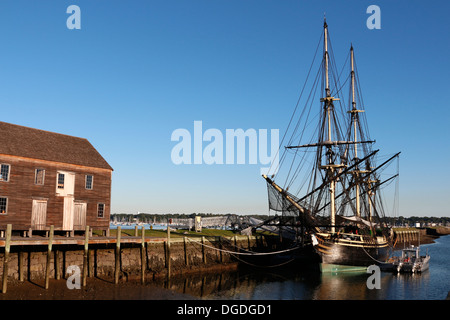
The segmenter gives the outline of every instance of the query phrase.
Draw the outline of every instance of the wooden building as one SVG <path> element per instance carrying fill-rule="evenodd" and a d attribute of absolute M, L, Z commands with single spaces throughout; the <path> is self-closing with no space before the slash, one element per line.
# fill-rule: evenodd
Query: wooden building
<path fill-rule="evenodd" d="M 35 230 L 48 230 L 52 224 L 55 230 L 66 231 L 72 233 L 77 230 L 85 230 L 86 225 L 99 230 L 109 231 L 112 168 L 91 144 L 86 139 L 0 122 L 0 230 L 5 230 L 7 224 L 12 224 L 13 230 L 22 231 L 30 237 Z"/>

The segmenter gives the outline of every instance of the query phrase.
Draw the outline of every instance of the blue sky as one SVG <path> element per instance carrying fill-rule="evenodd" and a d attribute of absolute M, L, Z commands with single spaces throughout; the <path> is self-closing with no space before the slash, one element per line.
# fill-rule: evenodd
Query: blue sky
<path fill-rule="evenodd" d="M 279 129 L 282 135 L 295 105 L 322 31 L 323 15 L 326 11 L 337 65 L 343 65 L 351 42 L 355 47 L 359 73 L 371 135 L 377 141 L 376 146 L 388 154 L 401 151 L 400 170 L 400 215 L 450 216 L 447 203 L 450 175 L 446 168 L 450 155 L 448 143 L 450 112 L 446 102 L 449 86 L 450 65 L 446 57 L 450 49 L 450 23 L 445 15 L 450 9 L 449 1 L 376 1 L 354 0 L 341 1 L 277 0 L 164 0 L 159 1 L 71 0 L 12 1 L 2 0 L 0 4 L 0 120 L 13 123 L 87 138 L 113 167 L 112 212 L 188 213 L 197 212 L 263 214 L 268 213 L 266 185 L 259 172 L 261 165 L 173 165 L 170 153 L 175 144 L 170 138 L 174 129 L 185 128 L 193 132 L 194 120 L 202 120 L 204 129 Z M 66 27 L 67 7 L 74 4 L 81 8 L 81 30 L 70 30 Z M 366 8 L 373 3 L 381 8 L 381 30 L 368 30 Z"/>

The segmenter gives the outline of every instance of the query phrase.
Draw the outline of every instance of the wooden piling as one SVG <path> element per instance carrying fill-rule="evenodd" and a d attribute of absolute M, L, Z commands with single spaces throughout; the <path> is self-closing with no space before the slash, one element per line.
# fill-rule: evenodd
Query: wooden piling
<path fill-rule="evenodd" d="M 186 237 L 183 237 L 184 243 L 184 253 L 185 265 L 188 266 L 189 266 L 188 256 L 187 251 L 187 242 Z"/>
<path fill-rule="evenodd" d="M 219 262 L 222 263 L 224 262 L 224 258 L 223 251 L 222 252 L 223 248 L 223 243 L 222 238 L 223 237 L 219 236 Z"/>
<path fill-rule="evenodd" d="M 22 250 L 20 250 L 18 254 L 19 264 L 18 269 L 19 267 L 19 281 L 22 282 L 24 281 L 24 251 Z"/>
<path fill-rule="evenodd" d="M 2 293 L 6 293 L 7 289 L 8 268 L 8 263 L 10 250 L 10 246 L 12 229 L 12 225 L 8 223 L 6 233 L 5 251 L 4 255 L 3 274 Z"/>
<path fill-rule="evenodd" d="M 206 264 L 206 252 L 204 244 L 205 244 L 205 238 L 203 235 L 201 239 L 202 247 L 202 259 L 204 264 Z"/>
<path fill-rule="evenodd" d="M 118 284 L 119 280 L 120 264 L 120 249 L 121 231 L 121 226 L 118 226 L 117 229 L 116 250 L 115 248 L 115 272 L 114 283 L 117 284 Z"/>
<path fill-rule="evenodd" d="M 55 250 L 54 256 L 55 262 L 55 277 L 57 280 L 61 279 L 61 270 L 60 261 L 59 256 L 60 258 L 60 252 L 59 250 Z"/>
<path fill-rule="evenodd" d="M 52 225 L 50 226 L 49 237 L 48 245 L 47 258 L 46 266 L 45 281 L 45 289 L 48 289 L 49 285 L 49 281 L 51 260 L 52 246 L 54 231 L 54 226 Z"/>
<path fill-rule="evenodd" d="M 170 231 L 169 222 L 167 225 L 167 233 L 166 250 L 167 248 L 166 257 L 167 273 L 167 277 L 170 278 L 171 268 L 171 263 L 170 246 Z"/>
<path fill-rule="evenodd" d="M 87 277 L 88 273 L 88 267 L 89 269 L 88 262 L 88 254 L 89 234 L 89 226 L 86 226 L 85 235 L 84 247 L 83 262 L 83 273 L 82 286 L 86 286 Z"/>
<path fill-rule="evenodd" d="M 135 225 L 135 237 L 138 237 L 138 225 Z"/>
<path fill-rule="evenodd" d="M 144 284 L 145 282 L 145 272 L 146 268 L 145 257 L 145 228 L 146 227 L 142 226 L 141 243 L 141 283 Z"/>

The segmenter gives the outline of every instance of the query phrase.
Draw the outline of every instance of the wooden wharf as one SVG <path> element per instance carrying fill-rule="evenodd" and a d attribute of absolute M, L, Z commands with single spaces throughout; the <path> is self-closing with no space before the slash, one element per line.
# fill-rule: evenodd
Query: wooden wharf
<path fill-rule="evenodd" d="M 223 251 L 224 240 L 233 243 L 235 247 L 230 250 L 237 250 L 237 237 L 242 243 L 241 247 L 251 248 L 250 241 L 254 244 L 262 242 L 256 236 L 235 236 L 231 239 L 225 240 L 226 237 L 207 237 L 200 235 L 195 235 L 172 237 L 168 231 L 166 237 L 145 236 L 145 228 L 135 228 L 134 235 L 129 235 L 130 229 L 125 234 L 119 226 L 115 236 L 103 235 L 92 235 L 94 231 L 87 226 L 84 235 L 82 231 L 76 235 L 72 234 L 69 236 L 55 233 L 53 228 L 40 234 L 35 234 L 31 237 L 19 236 L 12 236 L 11 225 L 8 225 L 4 237 L 0 237 L 0 251 L 4 252 L 2 283 L 2 293 L 7 293 L 8 271 L 10 252 L 18 253 L 18 281 L 24 281 L 23 271 L 26 265 L 23 260 L 25 252 L 46 252 L 45 273 L 45 289 L 48 289 L 51 273 L 57 279 L 61 279 L 61 269 L 59 259 L 55 259 L 59 252 L 70 250 L 83 251 L 82 268 L 82 285 L 86 286 L 86 278 L 93 275 L 88 271 L 92 263 L 89 251 L 99 248 L 114 250 L 114 284 L 118 283 L 120 278 L 122 265 L 122 247 L 140 248 L 139 261 L 135 267 L 140 269 L 141 283 L 145 282 L 150 256 L 148 250 L 149 244 L 163 246 L 165 265 L 168 279 L 171 274 L 171 260 L 181 257 L 186 267 L 190 266 L 189 255 L 196 254 L 203 265 L 207 264 L 207 256 L 206 251 L 216 251 L 218 258 L 216 262 L 221 264 L 225 263 Z M 171 257 L 171 244 L 178 245 L 179 251 L 176 257 Z M 51 264 L 56 264 L 54 272 L 50 270 Z M 205 242 L 215 243 L 212 247 Z M 195 253 L 187 247 L 195 248 Z M 51 262 L 52 254 L 56 255 Z"/>

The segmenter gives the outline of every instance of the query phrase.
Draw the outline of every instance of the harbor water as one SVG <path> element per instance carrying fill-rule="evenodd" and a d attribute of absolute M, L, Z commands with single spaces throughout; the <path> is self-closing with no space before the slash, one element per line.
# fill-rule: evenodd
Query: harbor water
<path fill-rule="evenodd" d="M 396 274 L 389 272 L 381 272 L 381 289 L 368 289 L 367 281 L 371 274 L 360 273 L 356 274 L 325 274 L 306 272 L 298 272 L 290 268 L 257 268 L 249 266 L 236 271 L 217 274 L 184 276 L 180 278 L 173 277 L 168 284 L 163 284 L 175 291 L 204 299 L 249 300 L 402 300 L 442 300 L 446 298 L 450 290 L 450 236 L 444 236 L 436 239 L 436 243 L 420 246 L 422 256 L 428 251 L 431 257 L 429 270 L 419 274 Z"/>

